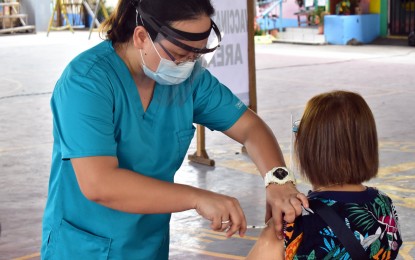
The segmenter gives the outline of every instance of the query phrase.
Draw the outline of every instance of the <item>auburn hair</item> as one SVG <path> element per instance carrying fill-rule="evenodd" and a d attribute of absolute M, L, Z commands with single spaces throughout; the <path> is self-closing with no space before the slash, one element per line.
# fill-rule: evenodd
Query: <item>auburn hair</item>
<path fill-rule="evenodd" d="M 376 176 L 379 165 L 378 144 L 376 127 L 373 115 L 369 107 L 365 101 L 359 94 L 345 91 L 334 91 L 314 96 L 307 104 L 299 125 L 295 143 L 295 148 L 301 174 L 314 186 L 325 186 L 333 184 L 359 184 Z"/>

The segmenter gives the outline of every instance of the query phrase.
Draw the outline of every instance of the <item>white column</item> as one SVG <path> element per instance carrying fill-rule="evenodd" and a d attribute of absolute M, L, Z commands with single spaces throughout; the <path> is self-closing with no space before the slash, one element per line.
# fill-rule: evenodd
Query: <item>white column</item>
<path fill-rule="evenodd" d="M 53 1 L 47 0 L 20 0 L 21 7 L 20 12 L 28 14 L 28 25 L 35 25 L 36 29 L 36 31 L 47 31 L 49 21 L 51 14 L 51 2 Z"/>

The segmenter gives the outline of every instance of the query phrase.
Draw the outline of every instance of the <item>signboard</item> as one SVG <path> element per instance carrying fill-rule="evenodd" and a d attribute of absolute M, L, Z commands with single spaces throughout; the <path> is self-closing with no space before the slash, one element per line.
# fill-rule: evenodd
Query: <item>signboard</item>
<path fill-rule="evenodd" d="M 212 3 L 215 9 L 215 13 L 212 19 L 217 25 L 223 34 L 223 38 L 220 46 L 215 53 L 208 67 L 209 71 L 214 75 L 247 105 L 249 105 L 249 70 L 248 47 L 248 25 L 247 0 L 213 0 Z"/>
<path fill-rule="evenodd" d="M 255 65 L 254 42 L 253 37 L 254 33 L 253 29 L 254 17 L 254 0 L 211 0 L 215 10 L 215 14 L 212 18 L 223 34 L 222 41 L 211 60 L 208 67 L 209 71 L 215 76 L 246 104 L 251 109 L 256 113 L 256 108 Z M 197 149 L 194 154 L 187 156 L 191 161 L 207 165 L 214 166 L 214 160 L 210 159 L 205 149 L 205 130 L 203 126 L 197 125 Z M 247 37 L 251 35 L 250 39 Z"/>

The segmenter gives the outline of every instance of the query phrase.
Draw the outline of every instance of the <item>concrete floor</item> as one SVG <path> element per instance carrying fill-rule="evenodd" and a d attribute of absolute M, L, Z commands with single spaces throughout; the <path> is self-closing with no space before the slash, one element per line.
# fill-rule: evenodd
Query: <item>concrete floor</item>
<path fill-rule="evenodd" d="M 374 112 L 379 132 L 381 166 L 378 177 L 369 183 L 380 188 L 394 199 L 400 217 L 404 243 L 398 259 L 415 259 L 415 228 L 414 224 L 415 204 L 415 112 L 415 49 L 404 46 L 373 45 L 353 46 L 316 46 L 272 44 L 256 46 L 258 112 L 273 129 L 288 160 L 289 154 L 291 114 L 295 118 L 299 118 L 307 100 L 317 93 L 334 89 L 345 89 L 359 92 L 364 96 Z M 96 44 L 99 40 L 96 32 L 89 42 L 87 32 L 78 31 L 73 35 L 67 32 L 52 32 L 47 38 L 45 34 L 8 36 L 0 36 L 0 221 L 2 229 L 0 240 L 0 259 L 39 259 L 42 211 L 46 200 L 52 141 L 49 101 L 54 84 L 65 66 L 77 53 Z M 264 190 L 261 179 L 249 158 L 242 154 L 240 145 L 228 139 L 220 133 L 207 131 L 206 140 L 208 155 L 217 162 L 215 167 L 209 167 L 185 161 L 176 176 L 176 181 L 224 193 L 239 199 L 247 217 L 249 226 L 263 224 L 264 210 Z M 171 246 L 170 259 L 243 259 L 258 236 L 259 230 L 251 229 L 243 239 L 238 237 L 228 239 L 221 233 L 211 232 L 209 224 L 193 211 L 173 214 L 171 226 Z M 310 186 L 299 179 L 299 189 L 305 193 Z M 188 153 L 193 153 L 196 148 L 194 140 Z"/>

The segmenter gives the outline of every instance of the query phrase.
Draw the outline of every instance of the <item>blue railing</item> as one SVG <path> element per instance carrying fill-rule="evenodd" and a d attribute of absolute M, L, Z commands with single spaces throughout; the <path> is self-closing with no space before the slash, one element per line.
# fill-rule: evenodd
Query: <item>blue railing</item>
<path fill-rule="evenodd" d="M 282 6 L 283 0 L 267 0 L 265 1 L 257 2 L 257 5 L 261 5 L 270 4 L 270 6 L 265 10 L 261 13 L 261 17 L 258 19 L 262 19 L 262 24 L 260 20 L 259 22 L 260 26 L 264 27 L 269 30 L 272 29 L 278 28 L 281 33 L 282 31 L 283 20 L 282 15 L 283 17 Z M 269 13 L 277 7 L 278 5 L 279 7 L 279 14 L 277 18 L 271 18 L 269 17 Z"/>

